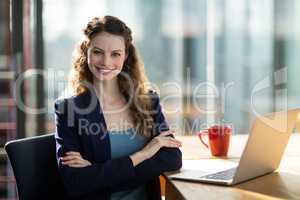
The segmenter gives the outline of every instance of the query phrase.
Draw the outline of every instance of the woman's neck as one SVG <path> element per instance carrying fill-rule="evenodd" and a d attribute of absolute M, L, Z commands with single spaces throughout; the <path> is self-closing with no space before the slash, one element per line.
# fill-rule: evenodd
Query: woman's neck
<path fill-rule="evenodd" d="M 115 78 L 111 80 L 104 80 L 100 81 L 98 80 L 94 80 L 94 87 L 97 95 L 100 101 L 105 104 L 106 103 L 114 103 L 115 101 L 119 101 L 122 97 L 122 95 L 119 89 L 118 83 L 117 82 L 117 78 Z"/>

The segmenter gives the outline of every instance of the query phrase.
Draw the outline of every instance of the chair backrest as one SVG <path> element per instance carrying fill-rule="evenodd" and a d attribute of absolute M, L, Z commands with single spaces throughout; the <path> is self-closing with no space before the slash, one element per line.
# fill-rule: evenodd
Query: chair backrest
<path fill-rule="evenodd" d="M 39 136 L 16 140 L 6 143 L 5 148 L 6 151 L 11 164 L 16 181 L 19 199 L 23 200 L 58 199 L 66 199 L 66 193 L 62 182 L 60 178 L 57 166 L 56 157 L 56 150 L 54 134 L 49 134 L 47 135 Z"/>

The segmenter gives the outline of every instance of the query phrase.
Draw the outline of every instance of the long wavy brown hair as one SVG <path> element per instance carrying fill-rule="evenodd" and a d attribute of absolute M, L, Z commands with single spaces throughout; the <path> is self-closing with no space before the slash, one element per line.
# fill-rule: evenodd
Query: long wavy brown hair
<path fill-rule="evenodd" d="M 139 134 L 149 137 L 154 129 L 154 123 L 151 114 L 151 99 L 149 95 L 149 88 L 146 84 L 147 78 L 145 74 L 144 67 L 142 62 L 135 47 L 132 43 L 132 34 L 130 28 L 118 18 L 111 16 L 105 16 L 102 18 L 95 17 L 89 22 L 83 31 L 86 38 L 78 45 L 73 62 L 73 72 L 69 80 L 71 87 L 74 91 L 75 95 L 79 95 L 89 90 L 86 83 L 93 84 L 93 75 L 88 66 L 87 57 L 87 52 L 92 39 L 98 34 L 102 32 L 105 32 L 123 37 L 125 42 L 125 50 L 127 54 L 127 57 L 124 63 L 122 71 L 117 77 L 118 86 L 122 94 L 126 100 L 129 106 L 129 109 L 135 128 Z"/>

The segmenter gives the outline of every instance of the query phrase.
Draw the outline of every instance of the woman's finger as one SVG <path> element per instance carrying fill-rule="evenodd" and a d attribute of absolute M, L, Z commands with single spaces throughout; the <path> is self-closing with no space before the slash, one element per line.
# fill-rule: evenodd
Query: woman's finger
<path fill-rule="evenodd" d="M 167 137 L 169 138 L 163 138 L 162 141 L 164 145 L 165 146 L 169 146 L 170 144 L 174 145 L 173 144 L 179 147 L 183 146 L 182 145 L 182 142 L 173 138 Z"/>
<path fill-rule="evenodd" d="M 167 142 L 164 146 L 164 147 L 173 148 L 177 148 L 181 147 L 181 145 L 177 143 L 169 142 Z"/>
<path fill-rule="evenodd" d="M 83 164 L 84 162 L 80 160 L 76 159 L 72 160 L 66 161 L 64 161 L 61 163 L 65 165 L 76 164 Z"/>
<path fill-rule="evenodd" d="M 174 147 L 178 148 L 182 146 L 181 143 L 175 142 L 173 141 L 169 141 L 168 143 L 169 147 Z"/>
<path fill-rule="evenodd" d="M 170 138 L 172 142 L 178 143 L 178 144 L 182 145 L 182 142 L 176 139 L 172 138 Z"/>
<path fill-rule="evenodd" d="M 66 161 L 64 162 L 63 160 L 62 164 L 65 165 L 67 165 L 71 167 L 85 167 L 91 165 L 91 163 L 89 161 L 85 160 L 72 160 L 70 161 Z"/>
<path fill-rule="evenodd" d="M 80 156 L 82 155 L 78 152 L 70 151 L 65 153 L 68 155 L 75 155 Z"/>
<path fill-rule="evenodd" d="M 81 160 L 77 159 L 74 159 L 70 160 L 62 161 L 65 163 L 72 164 L 81 163 Z"/>
<path fill-rule="evenodd" d="M 80 157 L 76 155 L 77 156 L 71 155 L 69 156 L 65 156 L 60 158 L 65 161 L 70 160 L 77 159 L 81 159 L 81 157 Z"/>
<path fill-rule="evenodd" d="M 78 164 L 71 164 L 73 165 L 67 165 L 70 167 L 79 168 L 86 167 L 84 165 Z"/>

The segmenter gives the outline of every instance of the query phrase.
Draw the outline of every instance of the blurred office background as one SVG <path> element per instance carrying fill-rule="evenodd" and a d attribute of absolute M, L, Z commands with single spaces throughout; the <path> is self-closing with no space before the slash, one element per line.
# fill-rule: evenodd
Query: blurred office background
<path fill-rule="evenodd" d="M 82 39 L 82 29 L 93 16 L 114 15 L 125 21 L 133 31 L 134 41 L 144 61 L 146 71 L 150 81 L 159 91 L 167 118 L 172 128 L 176 129 L 178 134 L 191 134 L 201 128 L 199 125 L 220 120 L 233 123 L 235 133 L 246 134 L 252 119 L 257 115 L 267 112 L 300 106 L 300 88 L 298 82 L 300 74 L 300 22 L 300 1 L 296 0 L 174 0 L 84 0 L 0 0 L 0 143 L 1 147 L 0 174 L 0 199 L 16 199 L 15 182 L 3 149 L 5 142 L 14 139 L 54 132 L 53 102 L 58 97 L 67 94 L 67 76 L 71 68 L 72 52 L 77 42 Z"/>

